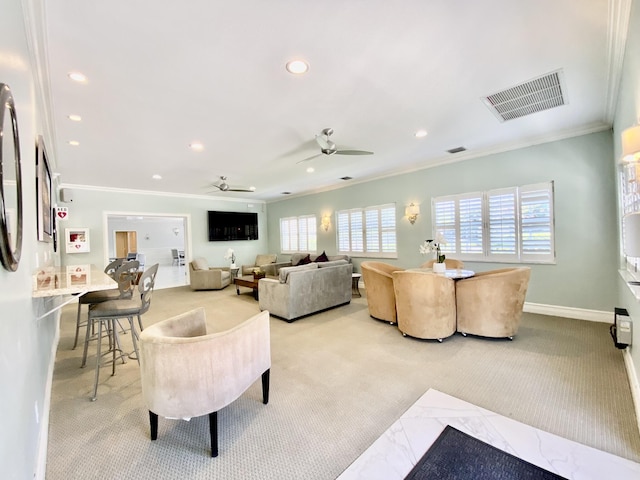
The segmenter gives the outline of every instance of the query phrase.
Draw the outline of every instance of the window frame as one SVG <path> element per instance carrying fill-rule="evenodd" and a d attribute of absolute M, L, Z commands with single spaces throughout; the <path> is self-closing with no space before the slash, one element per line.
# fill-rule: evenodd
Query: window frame
<path fill-rule="evenodd" d="M 338 210 L 335 214 L 336 236 L 337 254 L 342 255 L 348 255 L 352 257 L 381 258 L 398 258 L 397 229 L 397 210 L 395 203 Z M 372 234 L 373 230 L 377 233 Z"/>
<path fill-rule="evenodd" d="M 484 191 L 437 197 L 432 197 L 432 207 L 433 231 L 442 233 L 448 242 L 442 245 L 442 253 L 465 261 L 503 263 L 556 264 L 555 245 L 554 182 L 550 181 L 515 187 L 507 187 Z M 526 217 L 526 211 L 536 207 L 536 197 L 547 197 L 549 202 L 541 201 L 538 208 L 546 209 L 548 221 L 536 222 L 536 218 L 546 217 Z M 535 253 L 535 234 L 549 230 L 545 239 L 547 248 L 544 253 Z M 462 222 L 461 217 L 470 219 Z M 453 203 L 453 207 L 444 204 Z"/>
<path fill-rule="evenodd" d="M 280 236 L 279 240 L 281 253 L 285 254 L 302 253 L 317 253 L 317 241 L 318 221 L 315 214 L 309 214 L 299 216 L 283 217 L 279 219 L 280 231 Z M 287 244 L 285 245 L 283 233 L 283 225 L 286 225 L 290 230 L 295 224 L 295 233 L 292 230 L 287 233 Z M 302 236 L 306 239 L 301 241 Z M 304 225 L 300 224 L 304 221 Z"/>

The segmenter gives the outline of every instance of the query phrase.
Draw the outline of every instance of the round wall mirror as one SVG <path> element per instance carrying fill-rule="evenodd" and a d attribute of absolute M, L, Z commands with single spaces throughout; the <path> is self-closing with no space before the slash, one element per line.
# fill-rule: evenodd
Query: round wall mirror
<path fill-rule="evenodd" d="M 17 118 L 14 101 L 10 89 L 6 84 L 0 83 L 0 235 L 0 259 L 4 267 L 10 271 L 16 271 L 20 260 L 22 241 L 22 182 L 19 137 Z"/>

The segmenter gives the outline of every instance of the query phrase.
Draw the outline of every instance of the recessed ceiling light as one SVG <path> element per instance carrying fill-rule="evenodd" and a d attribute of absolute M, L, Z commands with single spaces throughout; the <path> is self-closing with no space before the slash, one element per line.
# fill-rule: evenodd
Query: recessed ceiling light
<path fill-rule="evenodd" d="M 68 75 L 70 79 L 71 79 L 77 82 L 83 83 L 87 81 L 87 77 L 83 74 L 79 72 L 70 72 Z"/>
<path fill-rule="evenodd" d="M 72 140 L 68 142 L 69 145 L 74 146 L 78 146 L 80 145 L 79 141 L 73 140 Z"/>
<path fill-rule="evenodd" d="M 306 170 L 307 173 L 312 173 L 316 170 L 312 167 L 308 167 Z"/>
<path fill-rule="evenodd" d="M 71 114 L 67 116 L 69 119 L 76 122 L 80 122 L 82 119 L 80 115 L 72 114 Z"/>
<path fill-rule="evenodd" d="M 189 146 L 192 150 L 197 151 L 202 151 L 204 148 L 203 144 L 199 142 L 192 142 Z"/>
<path fill-rule="evenodd" d="M 284 195 L 289 195 L 292 193 L 288 191 L 286 191 L 281 193 Z"/>
<path fill-rule="evenodd" d="M 161 180 L 162 178 L 162 176 L 158 174 L 155 174 L 151 177 L 155 180 Z"/>
<path fill-rule="evenodd" d="M 416 131 L 415 136 L 417 138 L 422 138 L 427 136 L 427 131 L 423 129 Z"/>
<path fill-rule="evenodd" d="M 301 60 L 294 60 L 287 63 L 286 66 L 287 71 L 293 74 L 303 74 L 307 72 L 310 66 L 305 62 Z"/>

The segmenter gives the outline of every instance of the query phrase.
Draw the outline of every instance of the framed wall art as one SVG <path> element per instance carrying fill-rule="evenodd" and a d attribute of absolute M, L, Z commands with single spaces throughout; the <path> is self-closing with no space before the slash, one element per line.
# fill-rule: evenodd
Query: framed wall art
<path fill-rule="evenodd" d="M 66 253 L 85 253 L 90 252 L 89 228 L 65 228 L 66 249 Z"/>
<path fill-rule="evenodd" d="M 44 143 L 43 136 L 38 136 L 36 144 L 36 168 L 37 220 L 38 241 L 51 242 L 53 234 L 52 201 L 52 186 L 51 173 Z"/>

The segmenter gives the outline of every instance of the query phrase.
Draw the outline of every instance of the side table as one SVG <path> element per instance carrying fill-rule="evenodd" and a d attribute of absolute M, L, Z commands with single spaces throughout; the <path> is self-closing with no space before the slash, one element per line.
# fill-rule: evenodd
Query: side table
<path fill-rule="evenodd" d="M 356 296 L 361 297 L 361 294 L 359 290 L 359 282 L 361 277 L 361 273 L 352 273 L 352 295 Z"/>
<path fill-rule="evenodd" d="M 233 284 L 236 277 L 237 279 L 240 268 L 238 267 L 233 267 L 228 271 L 230 271 L 231 279 L 231 284 L 232 282 Z"/>

